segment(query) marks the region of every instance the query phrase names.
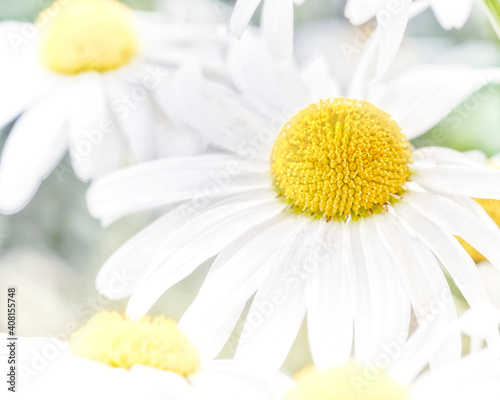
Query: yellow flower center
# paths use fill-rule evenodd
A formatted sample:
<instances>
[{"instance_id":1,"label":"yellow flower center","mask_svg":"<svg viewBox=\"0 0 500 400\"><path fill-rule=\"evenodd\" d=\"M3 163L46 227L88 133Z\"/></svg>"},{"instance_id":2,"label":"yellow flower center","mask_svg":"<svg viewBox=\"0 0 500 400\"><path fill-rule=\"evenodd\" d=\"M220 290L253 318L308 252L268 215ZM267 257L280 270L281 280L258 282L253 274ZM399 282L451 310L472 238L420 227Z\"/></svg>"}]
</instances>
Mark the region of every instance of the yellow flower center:
<instances>
[{"instance_id":1,"label":"yellow flower center","mask_svg":"<svg viewBox=\"0 0 500 400\"><path fill-rule=\"evenodd\" d=\"M329 370L318 372L311 372L299 380L297 386L290 392L286 395L285 400L410 400L409 394L407 389L401 386L387 376L385 372L378 370L373 370L353 364L334 368Z\"/></svg>"},{"instance_id":2,"label":"yellow flower center","mask_svg":"<svg viewBox=\"0 0 500 400\"><path fill-rule=\"evenodd\" d=\"M136 364L145 365L159 369L171 371L183 376L187 376L196 371L200 363L200 358L196 349L183 332L178 329L175 321L161 317L153 319L146 317L132 321L126 317L116 312L102 311L94 316L85 326L73 334L70 340L70 346L74 355L81 357L99 361L113 367L119 367L127 369Z\"/></svg>"},{"instance_id":3,"label":"yellow flower center","mask_svg":"<svg viewBox=\"0 0 500 400\"><path fill-rule=\"evenodd\" d=\"M475 199L485 210L498 226L500 227L500 201L493 199ZM457 237L460 242L465 249L473 259L477 263L481 262L486 261L486 258L466 241L459 237Z\"/></svg>"},{"instance_id":4,"label":"yellow flower center","mask_svg":"<svg viewBox=\"0 0 500 400\"><path fill-rule=\"evenodd\" d=\"M380 212L396 200L404 191L403 186L410 176L411 146L395 121L386 113L367 102L342 98L337 98L310 105L291 118L283 127L274 145L271 158L271 171L277 191L297 210L319 218L324 216L328 219L345 220L349 217L356 219Z\"/></svg>"},{"instance_id":5,"label":"yellow flower center","mask_svg":"<svg viewBox=\"0 0 500 400\"><path fill-rule=\"evenodd\" d=\"M115 0L56 0L50 7L42 12L37 19L38 26L43 29L43 33L41 45L41 59L44 65L51 70L59 73L73 75L88 71L94 71L103 72L115 69L126 64L138 54L138 36L132 22L132 16L129 8Z\"/></svg>"}]
</instances>

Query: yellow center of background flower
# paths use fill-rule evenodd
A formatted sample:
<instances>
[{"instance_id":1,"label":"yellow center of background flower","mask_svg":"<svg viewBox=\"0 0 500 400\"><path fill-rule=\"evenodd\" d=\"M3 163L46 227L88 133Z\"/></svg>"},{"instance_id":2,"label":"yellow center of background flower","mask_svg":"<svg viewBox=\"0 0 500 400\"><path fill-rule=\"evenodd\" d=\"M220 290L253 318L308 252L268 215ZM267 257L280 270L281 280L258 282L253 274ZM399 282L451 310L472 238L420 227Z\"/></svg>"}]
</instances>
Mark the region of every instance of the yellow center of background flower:
<instances>
[{"instance_id":1,"label":"yellow center of background flower","mask_svg":"<svg viewBox=\"0 0 500 400\"><path fill-rule=\"evenodd\" d=\"M103 72L115 69L126 64L138 54L138 36L132 22L132 16L129 8L115 0L58 0L40 14L37 20L37 24L42 30L41 59L45 66L51 70L59 73L72 75L88 71L94 71Z\"/></svg>"},{"instance_id":2,"label":"yellow center of background flower","mask_svg":"<svg viewBox=\"0 0 500 400\"><path fill-rule=\"evenodd\" d=\"M377 370L373 370L353 364L343 366L324 371L316 372L311 372L299 379L298 384L292 391L287 394L284 400L410 400L409 394L407 389L401 386L388 377L385 372Z\"/></svg>"},{"instance_id":3,"label":"yellow center of background flower","mask_svg":"<svg viewBox=\"0 0 500 400\"><path fill-rule=\"evenodd\" d=\"M344 220L349 217L356 219L382 211L387 204L397 201L397 197L404 192L403 186L410 176L411 146L395 121L386 113L367 102L342 98L337 98L310 105L291 118L281 131L274 145L271 158L271 171L274 183L279 193L299 212L305 212L317 218L324 216L328 219Z\"/></svg>"},{"instance_id":4,"label":"yellow center of background flower","mask_svg":"<svg viewBox=\"0 0 500 400\"><path fill-rule=\"evenodd\" d=\"M146 317L132 321L119 313L103 311L97 314L82 328L73 334L70 340L70 346L73 354L80 357L99 361L113 367L119 367L127 369L136 364L145 365L159 369L171 371L183 376L187 376L196 371L200 363L200 358L196 349L183 332L178 329L175 321L161 317L153 319Z\"/></svg>"}]
</instances>

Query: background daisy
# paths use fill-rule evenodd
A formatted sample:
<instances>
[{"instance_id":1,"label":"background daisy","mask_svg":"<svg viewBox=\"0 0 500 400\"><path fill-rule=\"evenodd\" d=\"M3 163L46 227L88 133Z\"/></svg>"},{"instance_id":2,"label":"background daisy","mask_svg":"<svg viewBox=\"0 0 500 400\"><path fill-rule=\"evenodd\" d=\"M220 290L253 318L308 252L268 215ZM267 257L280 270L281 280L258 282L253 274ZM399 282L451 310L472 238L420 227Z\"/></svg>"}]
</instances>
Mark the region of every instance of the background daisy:
<instances>
[{"instance_id":1,"label":"background daisy","mask_svg":"<svg viewBox=\"0 0 500 400\"><path fill-rule=\"evenodd\" d=\"M205 66L213 72L221 72L220 54L224 46L224 40L216 36L213 27L180 23L159 14L135 12L115 0L72 0L56 2L39 14L36 24L9 21L0 23L0 53L2 58L0 108L0 128L12 121L16 120L3 149L0 165L0 212L13 213L25 206L40 184L69 149L71 164L80 180L86 181L127 165L169 155L192 154L203 150L203 143L191 134L179 131L169 121L165 113L159 110L154 96L168 80L170 73L186 55L196 55L205 60Z\"/></svg>"},{"instance_id":2,"label":"background daisy","mask_svg":"<svg viewBox=\"0 0 500 400\"><path fill-rule=\"evenodd\" d=\"M456 362L438 370L430 371L424 369L429 357L446 334L427 336L428 327L418 329L412 340L402 344L392 343L387 346L385 353L379 354L379 364L358 365L350 364L328 370L307 372L298 379L298 385L285 396L285 400L297 400L306 399L325 400L335 398L365 400L383 399L388 400L400 400L441 399L449 396L453 398L466 400L478 395L481 399L496 399L500 384L500 347L485 349L465 356ZM491 328L498 329L499 316L498 309L482 309L464 314L459 324L448 327L447 332L462 330L477 337L481 337L481 329L485 329L483 335Z\"/></svg>"},{"instance_id":3,"label":"background daisy","mask_svg":"<svg viewBox=\"0 0 500 400\"><path fill-rule=\"evenodd\" d=\"M146 318L136 321L131 321L118 313L102 312L97 314L82 328L74 334L68 343L52 338L18 338L19 353L18 370L23 372L19 375L16 395L26 399L49 396L54 399L65 399L69 397L105 399L109 398L132 399L142 398L187 400L196 399L249 399L257 400L276 399L292 387L292 381L280 374L265 375L258 371L234 365L231 360L202 361L195 348L178 328L173 320L160 317L154 319ZM4 368L7 364L6 354L0 356ZM2 340L7 338L5 334L1 334Z\"/></svg>"}]
</instances>

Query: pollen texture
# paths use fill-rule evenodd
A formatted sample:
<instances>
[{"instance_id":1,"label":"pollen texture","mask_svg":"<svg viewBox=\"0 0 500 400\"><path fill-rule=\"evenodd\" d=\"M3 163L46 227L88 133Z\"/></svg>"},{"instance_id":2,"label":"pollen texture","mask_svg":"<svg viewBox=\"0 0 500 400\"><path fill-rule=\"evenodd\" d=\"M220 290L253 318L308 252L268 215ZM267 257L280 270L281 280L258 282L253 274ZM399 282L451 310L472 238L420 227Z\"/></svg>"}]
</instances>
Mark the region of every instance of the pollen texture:
<instances>
[{"instance_id":1,"label":"pollen texture","mask_svg":"<svg viewBox=\"0 0 500 400\"><path fill-rule=\"evenodd\" d=\"M132 321L126 317L116 312L102 311L94 316L87 324L73 335L70 340L70 346L73 354L80 357L102 362L112 367L119 367L127 369L134 365L145 365L163 370L171 371L183 376L187 376L196 371L200 363L200 359L196 349L183 332L178 329L175 321L161 317L153 319L146 317Z\"/></svg>"},{"instance_id":2,"label":"pollen texture","mask_svg":"<svg viewBox=\"0 0 500 400\"><path fill-rule=\"evenodd\" d=\"M274 144L271 159L271 171L274 184L279 194L299 212L306 213L318 218L324 217L337 220L356 219L383 211L389 203L394 203L404 191L404 184L410 177L411 146L395 121L386 113L367 102L342 98L338 98L313 104L304 109L290 119L283 127Z\"/></svg>"},{"instance_id":3,"label":"pollen texture","mask_svg":"<svg viewBox=\"0 0 500 400\"><path fill-rule=\"evenodd\" d=\"M42 33L40 53L42 63L49 69L57 73L73 75L88 71L104 72L115 69L126 64L138 54L138 36L132 22L132 15L130 9L116 0L57 0L37 17L37 24Z\"/></svg>"},{"instance_id":4,"label":"pollen texture","mask_svg":"<svg viewBox=\"0 0 500 400\"><path fill-rule=\"evenodd\" d=\"M352 364L348 365L318 372L311 372L299 380L297 386L290 392L286 395L285 400L410 400L408 390L391 379L385 372L366 368Z\"/></svg>"}]
</instances>

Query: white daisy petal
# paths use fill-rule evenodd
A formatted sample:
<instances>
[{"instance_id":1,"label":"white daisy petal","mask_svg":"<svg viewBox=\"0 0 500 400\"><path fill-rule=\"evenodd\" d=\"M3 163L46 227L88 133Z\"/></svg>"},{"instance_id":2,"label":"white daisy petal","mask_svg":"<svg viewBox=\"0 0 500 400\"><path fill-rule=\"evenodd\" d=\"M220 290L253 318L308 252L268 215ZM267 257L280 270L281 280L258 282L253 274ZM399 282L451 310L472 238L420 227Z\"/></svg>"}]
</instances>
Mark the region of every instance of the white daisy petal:
<instances>
[{"instance_id":1,"label":"white daisy petal","mask_svg":"<svg viewBox=\"0 0 500 400\"><path fill-rule=\"evenodd\" d=\"M15 21L1 21L0 26L0 58L2 62L0 69L0 85L3 89L0 93L0 129L39 100L50 90L53 85L52 77L41 69L37 61L38 30L33 24Z\"/></svg>"},{"instance_id":2,"label":"white daisy petal","mask_svg":"<svg viewBox=\"0 0 500 400\"><path fill-rule=\"evenodd\" d=\"M378 216L374 216L360 221L360 237L365 258L367 278L370 287L372 316L372 326L370 352L367 357L374 360L380 353L386 352L388 347L405 339L410 326L411 310L410 302L405 290L401 290L403 286L397 270L400 265L394 264L379 237L377 226L386 222Z\"/></svg>"},{"instance_id":3,"label":"white daisy petal","mask_svg":"<svg viewBox=\"0 0 500 400\"><path fill-rule=\"evenodd\" d=\"M190 221L166 238L166 243L168 247L164 253L159 253L152 262L147 272L132 295L127 307L127 313L132 316L145 314L161 295L169 288L192 273L202 262L215 255L232 241L251 227L276 215L283 209L284 205L272 197L276 196L271 192L272 198L259 197L252 193L235 196L234 201L229 201L216 209L209 211Z\"/></svg>"},{"instance_id":4,"label":"white daisy petal","mask_svg":"<svg viewBox=\"0 0 500 400\"><path fill-rule=\"evenodd\" d=\"M236 345L237 340L230 336L239 317L247 301L255 292L266 277L269 269L273 266L277 253L289 251L289 247L286 242L293 232L296 220L288 218L287 214L282 214L250 230L224 249L218 256L211 268L205 281L198 295L186 312L179 323L179 327L188 334L189 338L197 347L204 358L210 359L216 356L226 341L232 346ZM277 237L281 237L283 243L277 246L268 246L269 242Z\"/></svg>"},{"instance_id":5,"label":"white daisy petal","mask_svg":"<svg viewBox=\"0 0 500 400\"><path fill-rule=\"evenodd\" d=\"M207 212L220 204L222 200L218 198L210 200L201 207L197 203L183 204L177 207L145 228L122 245L102 266L96 278L96 289L112 300L119 299L130 296L140 280L146 273L149 266L161 247L165 244L165 240L172 232L182 228L188 221Z\"/></svg>"},{"instance_id":6,"label":"white daisy petal","mask_svg":"<svg viewBox=\"0 0 500 400\"><path fill-rule=\"evenodd\" d=\"M3 150L0 165L0 212L9 213L17 212L26 205L40 185L64 154L67 149L67 142L65 136L65 130L67 123L63 92L51 96L25 112L20 118L10 133Z\"/></svg>"},{"instance_id":7,"label":"white daisy petal","mask_svg":"<svg viewBox=\"0 0 500 400\"><path fill-rule=\"evenodd\" d=\"M431 7L436 17L443 28L449 30L453 28L457 29L461 29L467 20L472 10L473 0L430 0Z\"/></svg>"},{"instance_id":8,"label":"white daisy petal","mask_svg":"<svg viewBox=\"0 0 500 400\"><path fill-rule=\"evenodd\" d=\"M468 156L468 154L462 153L452 149L448 148L432 146L429 146L414 150L412 156L414 162L424 161L426 162L430 162L434 165L457 165L474 167L478 167L480 166L484 168L484 163L481 163L474 158Z\"/></svg>"},{"instance_id":9,"label":"white daisy petal","mask_svg":"<svg viewBox=\"0 0 500 400\"><path fill-rule=\"evenodd\" d=\"M232 156L213 153L199 156L192 164L193 159L181 157L148 162L113 173L93 183L87 194L87 200L90 214L99 219L106 225L125 215L188 199L193 199L201 204L212 198L216 198L225 194L235 193L255 188L269 187L268 178L257 173L256 163L238 159Z\"/></svg>"},{"instance_id":10,"label":"white daisy petal","mask_svg":"<svg viewBox=\"0 0 500 400\"><path fill-rule=\"evenodd\" d=\"M425 168L417 168L411 178L423 187L432 191L479 198L491 198L500 199L500 171L492 168L484 167L458 166L452 165L444 165Z\"/></svg>"},{"instance_id":11,"label":"white daisy petal","mask_svg":"<svg viewBox=\"0 0 500 400\"><path fill-rule=\"evenodd\" d=\"M280 373L271 374L261 369L254 369L247 365L238 364L231 360L214 360L204 365L204 370L224 374L229 378L235 379L245 386L251 385L252 389L258 391L258 396L264 396L261 398L273 399L294 387L294 383L291 379ZM244 394L245 390L240 390L238 394L248 397ZM261 397L252 397L254 399Z\"/></svg>"},{"instance_id":12,"label":"white daisy petal","mask_svg":"<svg viewBox=\"0 0 500 400\"><path fill-rule=\"evenodd\" d=\"M302 220L297 222L291 237L288 238L286 251L277 253L273 263L273 269L268 272L266 278L259 288L253 300L245 322L235 356L236 361L253 365L263 365L270 370L278 370L283 363L294 341L302 323L306 311L305 294L305 288L307 281L310 277L307 269L314 260L316 249L315 236L318 228L317 224Z\"/></svg>"},{"instance_id":13,"label":"white daisy petal","mask_svg":"<svg viewBox=\"0 0 500 400\"><path fill-rule=\"evenodd\" d=\"M116 140L116 125L112 119L106 99L106 95L101 78L96 72L85 76L71 88L70 94L71 98L70 114L68 118L70 122L69 137L70 152L72 164L76 174L83 181L87 181L92 178L115 168L119 165L122 158L123 144ZM106 152L111 143L114 147L110 153Z\"/></svg>"},{"instance_id":14,"label":"white daisy petal","mask_svg":"<svg viewBox=\"0 0 500 400\"><path fill-rule=\"evenodd\" d=\"M430 320L439 320L441 324L435 324L433 329L438 329L455 321L457 316L455 307L450 289L442 271L434 256L422 243L419 239L413 238L398 224L396 217L386 213L384 217L388 223L377 225L381 238L395 262L399 265L398 271L409 296L412 307L420 325L424 325ZM433 357L430 364L437 367L460 357L461 351L461 343L460 336L458 333L447 341Z\"/></svg>"},{"instance_id":15,"label":"white daisy petal","mask_svg":"<svg viewBox=\"0 0 500 400\"><path fill-rule=\"evenodd\" d=\"M267 44L273 56L278 60L284 60L290 58L293 52L293 27L294 5L293 0L265 0L262 12L262 27Z\"/></svg>"},{"instance_id":16,"label":"white daisy petal","mask_svg":"<svg viewBox=\"0 0 500 400\"><path fill-rule=\"evenodd\" d=\"M259 132L266 127L265 121L244 102L243 103L236 92L224 85L202 80L198 66L190 62L186 62L169 90L163 91L158 91L156 98L161 107L177 125L189 131L195 132L206 140L218 147L248 156L245 152L251 145L249 138L256 137ZM197 111L196 118L193 118L193 110Z\"/></svg>"},{"instance_id":17,"label":"white daisy petal","mask_svg":"<svg viewBox=\"0 0 500 400\"><path fill-rule=\"evenodd\" d=\"M283 113L287 118L289 113L294 113L314 100L308 95L307 88L302 84L299 70L292 60L276 61L271 56L261 40L250 34L245 34L240 42L229 47L227 60L232 79L244 97L250 99L256 105L260 107L261 112L274 117L282 117ZM279 129L285 120L276 128Z\"/></svg>"},{"instance_id":18,"label":"white daisy petal","mask_svg":"<svg viewBox=\"0 0 500 400\"><path fill-rule=\"evenodd\" d=\"M375 2L368 2L365 0L347 0L346 5L344 13L346 18L354 25L360 25L366 23L376 15Z\"/></svg>"},{"instance_id":19,"label":"white daisy petal","mask_svg":"<svg viewBox=\"0 0 500 400\"><path fill-rule=\"evenodd\" d=\"M337 97L341 97L341 90L339 84L331 74L326 60L322 57L316 57L304 67L301 73L301 78L309 92L312 98L317 100L322 99L332 99Z\"/></svg>"},{"instance_id":20,"label":"white daisy petal","mask_svg":"<svg viewBox=\"0 0 500 400\"><path fill-rule=\"evenodd\" d=\"M453 278L461 292L471 307L477 306L481 304L489 302L488 295L485 286L477 269L475 264L465 250L451 234L442 231L433 223L425 218L405 203L400 203L395 209L400 217L433 252L440 260Z\"/></svg>"},{"instance_id":21,"label":"white daisy petal","mask_svg":"<svg viewBox=\"0 0 500 400\"><path fill-rule=\"evenodd\" d=\"M347 259L351 276L351 281L355 286L355 297L354 302L355 306L354 323L354 352L356 361L362 362L370 357L371 353L372 337L371 335L374 329L373 312L371 298L371 290L368 279L367 267L363 252L362 242L360 234L360 223L354 221L350 223L348 248L350 249Z\"/></svg>"},{"instance_id":22,"label":"white daisy petal","mask_svg":"<svg viewBox=\"0 0 500 400\"><path fill-rule=\"evenodd\" d=\"M451 364L439 370L430 372L425 372L412 384L411 393L417 398L437 400L447 396L451 396L455 399L466 400L478 396L482 399L489 400L494 400L497 396L500 386L500 365L498 361L500 354L498 349L484 349L481 352L467 355L458 363Z\"/></svg>"},{"instance_id":23,"label":"white daisy petal","mask_svg":"<svg viewBox=\"0 0 500 400\"><path fill-rule=\"evenodd\" d=\"M131 156L131 161L136 162L141 162L148 161L154 158L156 151L155 133L153 124L155 120L155 109L149 95L141 85L133 85L126 82L114 81L110 81L105 84L107 95L113 116L113 121L125 136ZM123 99L127 99L133 107L128 106Z\"/></svg>"},{"instance_id":24,"label":"white daisy petal","mask_svg":"<svg viewBox=\"0 0 500 400\"><path fill-rule=\"evenodd\" d=\"M238 0L235 5L233 13L231 17L230 26L233 33L237 38L241 38L241 37L249 22L262 0Z\"/></svg>"},{"instance_id":25,"label":"white daisy petal","mask_svg":"<svg viewBox=\"0 0 500 400\"><path fill-rule=\"evenodd\" d=\"M476 201L472 198L462 196L443 194L442 196L449 199L454 202L464 207L478 218L480 219L482 223L490 226L490 229L496 230L498 226L495 222L483 207Z\"/></svg>"},{"instance_id":26,"label":"white daisy petal","mask_svg":"<svg viewBox=\"0 0 500 400\"><path fill-rule=\"evenodd\" d=\"M378 40L379 42L377 73L376 80L380 79L390 66L401 44L408 21L412 0L403 0L396 3L397 6L396 10L384 10L381 12L377 13L378 32L379 36Z\"/></svg>"},{"instance_id":27,"label":"white daisy petal","mask_svg":"<svg viewBox=\"0 0 500 400\"><path fill-rule=\"evenodd\" d=\"M27 79L24 75L13 77L11 73L7 75L11 78L2 83L2 90L0 93L0 107L2 111L0 118L0 129L2 128L34 104L42 100L43 96L47 94L51 88L51 82L45 79L36 79L32 76Z\"/></svg>"},{"instance_id":28,"label":"white daisy petal","mask_svg":"<svg viewBox=\"0 0 500 400\"><path fill-rule=\"evenodd\" d=\"M500 269L500 255L498 251L498 243L500 243L500 229L493 229L491 225L486 225L479 220L466 209L448 199L435 195L424 193L417 193L413 192L406 195L404 200L421 214L435 223L450 233L461 237L482 254L494 265Z\"/></svg>"},{"instance_id":29,"label":"white daisy petal","mask_svg":"<svg viewBox=\"0 0 500 400\"><path fill-rule=\"evenodd\" d=\"M390 114L399 125L407 138L412 139L424 133L438 123L458 105L479 89L491 82L498 82L500 78L500 71L493 69L479 69L462 66L427 65L414 68L403 73L393 79L384 87L374 88L367 100Z\"/></svg>"},{"instance_id":30,"label":"white daisy petal","mask_svg":"<svg viewBox=\"0 0 500 400\"><path fill-rule=\"evenodd\" d=\"M306 292L308 337L310 342L310 349L315 366L320 370L345 363L350 358L353 336L354 296L351 286L349 270L350 265L345 262L342 251L344 247L343 240L345 233L341 227L330 231L324 223L319 226L320 231L315 242L319 244L321 251L316 251L316 257L312 259L311 276L307 282Z\"/></svg>"}]
</instances>

